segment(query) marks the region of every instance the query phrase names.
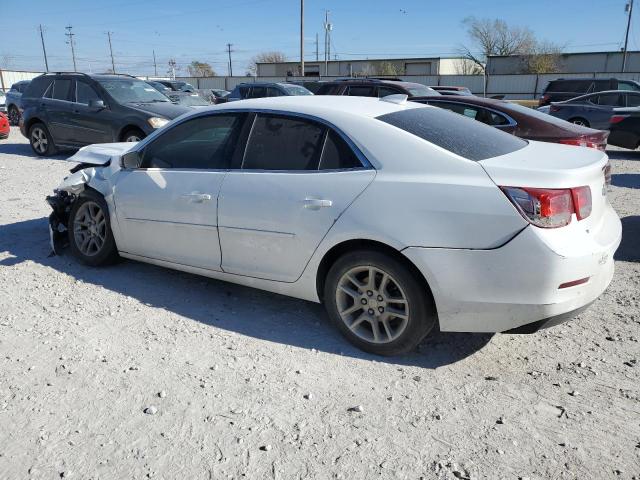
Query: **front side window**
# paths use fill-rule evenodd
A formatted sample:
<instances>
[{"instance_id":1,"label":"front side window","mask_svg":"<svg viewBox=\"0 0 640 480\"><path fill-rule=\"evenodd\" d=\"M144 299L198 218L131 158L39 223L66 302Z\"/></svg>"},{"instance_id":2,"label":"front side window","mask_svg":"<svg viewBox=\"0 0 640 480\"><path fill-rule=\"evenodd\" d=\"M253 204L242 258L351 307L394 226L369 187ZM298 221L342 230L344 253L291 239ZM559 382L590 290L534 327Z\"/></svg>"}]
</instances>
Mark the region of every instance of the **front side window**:
<instances>
[{"instance_id":1,"label":"front side window","mask_svg":"<svg viewBox=\"0 0 640 480\"><path fill-rule=\"evenodd\" d=\"M400 91L392 88L386 87L379 87L378 90L378 97L382 98L391 95L403 93Z\"/></svg>"},{"instance_id":2,"label":"front side window","mask_svg":"<svg viewBox=\"0 0 640 480\"><path fill-rule=\"evenodd\" d=\"M288 95L296 96L300 96L313 95L313 93L305 87L297 85L284 85L283 87L285 91L286 91Z\"/></svg>"},{"instance_id":3,"label":"front side window","mask_svg":"<svg viewBox=\"0 0 640 480\"><path fill-rule=\"evenodd\" d=\"M51 89L51 93L50 98L59 100L69 101L69 92L71 85L71 79L56 79L53 84L53 88Z\"/></svg>"},{"instance_id":4,"label":"front side window","mask_svg":"<svg viewBox=\"0 0 640 480\"><path fill-rule=\"evenodd\" d=\"M76 95L75 102L81 104L88 105L92 100L95 101L101 100L101 99L94 89L86 83L81 81L76 81Z\"/></svg>"},{"instance_id":5,"label":"front side window","mask_svg":"<svg viewBox=\"0 0 640 480\"><path fill-rule=\"evenodd\" d=\"M320 95L340 95L340 90L341 92L342 85L336 84L332 84L334 85L323 85L318 89L317 94Z\"/></svg>"},{"instance_id":6,"label":"front side window","mask_svg":"<svg viewBox=\"0 0 640 480\"><path fill-rule=\"evenodd\" d=\"M244 169L273 170L317 170L323 145L325 127L307 120L273 115L257 115L248 140L242 167Z\"/></svg>"},{"instance_id":7,"label":"front side window","mask_svg":"<svg viewBox=\"0 0 640 480\"><path fill-rule=\"evenodd\" d=\"M626 94L626 101L627 107L636 107L640 106L640 95L636 94Z\"/></svg>"},{"instance_id":8,"label":"front side window","mask_svg":"<svg viewBox=\"0 0 640 480\"><path fill-rule=\"evenodd\" d=\"M640 91L640 86L633 82L620 81L618 84L618 88L619 90Z\"/></svg>"},{"instance_id":9,"label":"front side window","mask_svg":"<svg viewBox=\"0 0 640 480\"><path fill-rule=\"evenodd\" d=\"M251 92L249 98L262 98L267 96L266 89L265 87L259 86L256 86L252 87Z\"/></svg>"},{"instance_id":10,"label":"front side window","mask_svg":"<svg viewBox=\"0 0 640 480\"><path fill-rule=\"evenodd\" d=\"M234 114L230 115L214 115L192 119L169 129L144 149L142 168L182 169L224 169L229 168L240 130L246 114Z\"/></svg>"},{"instance_id":11,"label":"front side window","mask_svg":"<svg viewBox=\"0 0 640 480\"><path fill-rule=\"evenodd\" d=\"M281 96L284 94L279 89L272 87L268 87L267 89L267 93L269 97L276 97Z\"/></svg>"},{"instance_id":12,"label":"front side window","mask_svg":"<svg viewBox=\"0 0 640 480\"><path fill-rule=\"evenodd\" d=\"M600 105L605 106L620 106L620 98L619 94L602 94L597 96L596 104Z\"/></svg>"}]
</instances>

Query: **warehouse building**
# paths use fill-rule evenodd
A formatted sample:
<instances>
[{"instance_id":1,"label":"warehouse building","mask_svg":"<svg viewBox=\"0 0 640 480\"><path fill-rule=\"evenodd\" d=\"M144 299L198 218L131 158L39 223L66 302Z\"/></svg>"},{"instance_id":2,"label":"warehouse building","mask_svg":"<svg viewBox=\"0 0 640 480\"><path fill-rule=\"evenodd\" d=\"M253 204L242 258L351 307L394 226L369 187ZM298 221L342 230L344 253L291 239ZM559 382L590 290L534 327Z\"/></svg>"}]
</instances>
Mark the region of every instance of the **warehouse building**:
<instances>
[{"instance_id":1,"label":"warehouse building","mask_svg":"<svg viewBox=\"0 0 640 480\"><path fill-rule=\"evenodd\" d=\"M606 73L617 73L622 72L623 55L621 51L613 51L609 52L599 52L567 53L559 55L557 62L557 71L550 73L581 74ZM488 75L517 74L527 73L528 55L510 55L508 56L489 56L487 63L487 71ZM631 51L627 53L626 72L640 72L640 51Z\"/></svg>"},{"instance_id":2,"label":"warehouse building","mask_svg":"<svg viewBox=\"0 0 640 480\"><path fill-rule=\"evenodd\" d=\"M383 75L448 75L477 73L475 64L463 58L424 57L426 58L408 58L400 59L396 58L356 60L332 60L327 62L325 67L325 61L305 61L305 76L317 77L322 76L360 76ZM300 61L291 62L263 63L257 63L257 77L273 77L300 76Z\"/></svg>"}]
</instances>

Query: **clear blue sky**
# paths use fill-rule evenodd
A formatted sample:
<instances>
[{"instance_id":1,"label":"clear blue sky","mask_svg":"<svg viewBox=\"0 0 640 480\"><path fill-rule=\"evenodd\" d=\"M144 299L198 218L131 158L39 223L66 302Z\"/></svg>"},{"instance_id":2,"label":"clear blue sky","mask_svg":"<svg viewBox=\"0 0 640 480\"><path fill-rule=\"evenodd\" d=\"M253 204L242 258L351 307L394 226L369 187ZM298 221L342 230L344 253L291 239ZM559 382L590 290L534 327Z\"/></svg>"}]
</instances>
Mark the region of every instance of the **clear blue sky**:
<instances>
[{"instance_id":1,"label":"clear blue sky","mask_svg":"<svg viewBox=\"0 0 640 480\"><path fill-rule=\"evenodd\" d=\"M79 70L103 71L111 66L106 32L111 31L117 71L135 74L153 74L153 52L155 48L159 74L165 74L169 58L174 57L183 74L191 60L209 62L218 74L227 74L226 43L233 43L233 74L244 74L251 57L260 51L281 50L292 60L299 59L299 0L191 0L183 2L175 0L0 0L0 64L12 69L39 70L44 69L38 26L43 25L50 69L67 70L72 68L70 48L65 42L65 25L73 25ZM392 1L372 0L305 0L305 47L307 60L315 60L315 33L320 35L320 59L322 55L324 9L330 10L334 26L332 51L341 59L412 56L454 56L460 44L468 42L462 20L468 16L505 19L509 24L530 27L538 37L566 46L566 51L598 51L619 49L623 40L625 24L624 0L459 0L455 1L405 0ZM633 26L630 37L630 49L640 50L640 25ZM633 14L635 23L640 17L640 1Z\"/></svg>"}]
</instances>

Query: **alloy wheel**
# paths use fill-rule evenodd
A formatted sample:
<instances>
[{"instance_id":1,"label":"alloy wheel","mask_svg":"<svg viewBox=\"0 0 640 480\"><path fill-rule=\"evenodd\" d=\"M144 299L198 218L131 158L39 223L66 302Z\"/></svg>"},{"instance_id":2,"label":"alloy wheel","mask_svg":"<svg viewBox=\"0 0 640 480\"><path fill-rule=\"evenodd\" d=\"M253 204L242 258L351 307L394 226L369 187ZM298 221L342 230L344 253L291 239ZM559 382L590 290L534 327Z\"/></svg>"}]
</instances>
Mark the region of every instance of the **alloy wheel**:
<instances>
[{"instance_id":1,"label":"alloy wheel","mask_svg":"<svg viewBox=\"0 0 640 480\"><path fill-rule=\"evenodd\" d=\"M41 127L35 127L31 133L31 140L33 147L38 153L43 154L47 153L48 147L48 139L46 134Z\"/></svg>"},{"instance_id":2,"label":"alloy wheel","mask_svg":"<svg viewBox=\"0 0 640 480\"><path fill-rule=\"evenodd\" d=\"M336 291L336 303L340 317L347 327L358 337L368 342L382 344L391 342L398 338L406 330L409 320L409 303L403 289L395 278L383 270L373 266L357 266L347 271L339 280Z\"/></svg>"},{"instance_id":3,"label":"alloy wheel","mask_svg":"<svg viewBox=\"0 0 640 480\"><path fill-rule=\"evenodd\" d=\"M106 240L107 228L105 215L101 207L96 203L92 201L87 201L80 206L75 216L73 224L73 230L75 242L79 251L84 255L89 256L97 255L101 250Z\"/></svg>"},{"instance_id":4,"label":"alloy wheel","mask_svg":"<svg viewBox=\"0 0 640 480\"><path fill-rule=\"evenodd\" d=\"M137 142L141 140L137 135L133 134L131 135L130 135L125 138L125 142Z\"/></svg>"}]
</instances>

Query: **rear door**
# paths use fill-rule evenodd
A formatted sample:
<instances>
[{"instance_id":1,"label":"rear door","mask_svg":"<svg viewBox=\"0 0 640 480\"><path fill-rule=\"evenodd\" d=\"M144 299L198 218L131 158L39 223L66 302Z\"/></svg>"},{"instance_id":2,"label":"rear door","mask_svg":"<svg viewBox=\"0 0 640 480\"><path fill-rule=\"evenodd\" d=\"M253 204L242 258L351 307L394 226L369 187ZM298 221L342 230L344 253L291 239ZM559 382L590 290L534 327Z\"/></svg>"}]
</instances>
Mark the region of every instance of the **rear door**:
<instances>
[{"instance_id":1,"label":"rear door","mask_svg":"<svg viewBox=\"0 0 640 480\"><path fill-rule=\"evenodd\" d=\"M72 141L78 145L84 145L98 143L105 143L113 141L113 133L110 126L114 115L108 107L100 110L94 109L89 107L89 102L93 100L102 100L106 102L89 83L82 80L75 80L74 82L72 95L73 103L70 115L72 128Z\"/></svg>"},{"instance_id":2,"label":"rear door","mask_svg":"<svg viewBox=\"0 0 640 480\"><path fill-rule=\"evenodd\" d=\"M220 193L218 217L223 270L230 273L286 282L293 282L299 278L317 246L340 215L374 178L376 171L369 167L341 134L311 119L287 115L259 113L253 120L244 153L235 169L231 170L225 179Z\"/></svg>"},{"instance_id":3,"label":"rear door","mask_svg":"<svg viewBox=\"0 0 640 480\"><path fill-rule=\"evenodd\" d=\"M220 271L220 250L217 226L217 202L219 190L237 145L237 139L246 114L221 113L191 119L175 126L158 137L144 148L142 168L121 171L116 181L114 192L117 219L125 242L118 247L126 252L179 264Z\"/></svg>"},{"instance_id":4,"label":"rear door","mask_svg":"<svg viewBox=\"0 0 640 480\"><path fill-rule=\"evenodd\" d=\"M67 77L56 77L41 100L42 106L46 113L47 125L49 131L53 137L54 143L65 145L73 144L73 130L71 117L72 107L71 99L73 82L71 78Z\"/></svg>"}]
</instances>

